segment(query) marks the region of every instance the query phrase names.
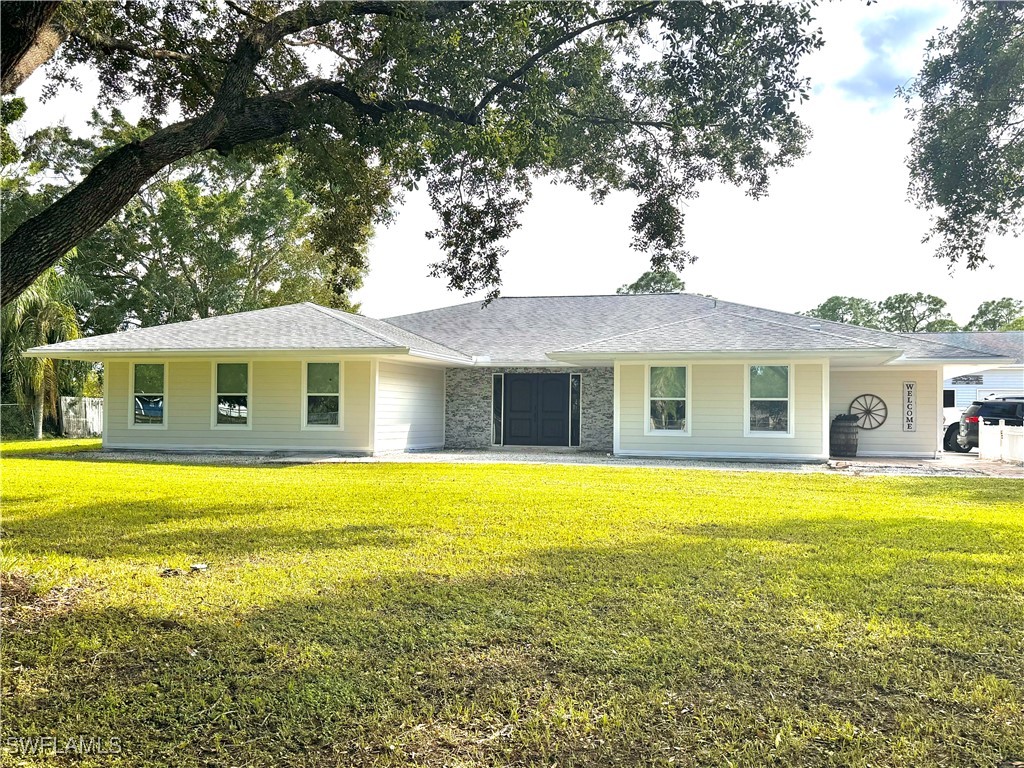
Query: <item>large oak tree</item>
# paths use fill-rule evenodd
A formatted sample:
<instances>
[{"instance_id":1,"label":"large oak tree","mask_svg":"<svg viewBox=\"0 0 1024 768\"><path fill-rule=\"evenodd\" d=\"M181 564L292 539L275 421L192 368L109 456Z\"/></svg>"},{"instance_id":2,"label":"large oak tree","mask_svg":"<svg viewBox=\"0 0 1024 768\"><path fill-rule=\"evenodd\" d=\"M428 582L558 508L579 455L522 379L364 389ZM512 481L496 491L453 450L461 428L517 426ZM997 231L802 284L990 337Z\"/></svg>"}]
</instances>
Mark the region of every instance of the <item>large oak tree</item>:
<instances>
[{"instance_id":1,"label":"large oak tree","mask_svg":"<svg viewBox=\"0 0 1024 768\"><path fill-rule=\"evenodd\" d=\"M913 102L907 113L916 123L908 161L911 176L910 197L920 207L933 213L931 229L925 239L936 242L936 255L951 264L961 263L973 270L986 261L985 245L990 234L1019 236L1024 230L1024 3L968 1L964 3L964 15L957 27L942 30L927 44L924 66L905 94Z\"/></svg>"},{"instance_id":2,"label":"large oak tree","mask_svg":"<svg viewBox=\"0 0 1024 768\"><path fill-rule=\"evenodd\" d=\"M70 191L16 228L2 243L2 302L9 302L49 266L115 215L161 170L185 158L211 151L270 161L285 145L302 159L304 172L320 181L321 240L348 242L355 254L374 223L386 216L400 190L425 185L440 225L432 232L445 256L433 269L456 289L498 291L503 240L515 227L537 176L573 185L601 199L613 190L630 190L640 199L632 221L635 247L650 254L653 269L680 268L689 258L684 248L682 204L705 179L723 178L763 195L772 169L787 165L802 153L807 133L793 110L809 86L797 69L802 56L822 43L806 5L608 1L586 2L247 2L201 0L193 3L63 3L52 15L38 14L38 35L59 43L45 67L48 88L74 83L76 65L87 65L100 80L100 107L115 107L138 96L145 106L146 137L112 148ZM17 60L21 80L39 57ZM12 81L4 60L5 93Z\"/></svg>"}]
</instances>

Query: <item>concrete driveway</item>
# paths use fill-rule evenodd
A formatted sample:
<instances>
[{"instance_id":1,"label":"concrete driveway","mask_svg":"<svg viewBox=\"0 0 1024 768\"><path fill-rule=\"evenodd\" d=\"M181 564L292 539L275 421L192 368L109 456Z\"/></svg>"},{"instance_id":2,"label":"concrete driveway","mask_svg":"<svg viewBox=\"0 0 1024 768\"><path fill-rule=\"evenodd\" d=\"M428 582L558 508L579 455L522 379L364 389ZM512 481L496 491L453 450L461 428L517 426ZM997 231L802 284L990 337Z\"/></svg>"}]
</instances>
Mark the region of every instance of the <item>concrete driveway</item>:
<instances>
[{"instance_id":1,"label":"concrete driveway","mask_svg":"<svg viewBox=\"0 0 1024 768\"><path fill-rule=\"evenodd\" d=\"M618 457L603 453L544 449L497 449L493 450L451 450L385 454L370 457L304 456L297 454L268 457L270 463L451 463L455 464L480 463L552 464L567 465L608 466L737 471L844 474L849 475L886 475L1024 478L1024 467L999 462L983 461L975 454L942 454L939 459L910 459L871 457L815 463L641 458L633 457Z\"/></svg>"},{"instance_id":2,"label":"concrete driveway","mask_svg":"<svg viewBox=\"0 0 1024 768\"><path fill-rule=\"evenodd\" d=\"M837 460L821 463L642 458L613 456L605 453L563 449L498 449L489 450L448 450L388 453L369 457L348 455L295 452L258 453L168 452L125 450L107 450L69 454L46 454L47 458L88 461L114 461L191 464L268 465L352 463L542 464L679 469L752 472L823 473L857 476L876 476L880 475L1024 478L1024 467L1000 462L983 461L975 454L944 454L938 459L909 459L878 457Z\"/></svg>"}]
</instances>

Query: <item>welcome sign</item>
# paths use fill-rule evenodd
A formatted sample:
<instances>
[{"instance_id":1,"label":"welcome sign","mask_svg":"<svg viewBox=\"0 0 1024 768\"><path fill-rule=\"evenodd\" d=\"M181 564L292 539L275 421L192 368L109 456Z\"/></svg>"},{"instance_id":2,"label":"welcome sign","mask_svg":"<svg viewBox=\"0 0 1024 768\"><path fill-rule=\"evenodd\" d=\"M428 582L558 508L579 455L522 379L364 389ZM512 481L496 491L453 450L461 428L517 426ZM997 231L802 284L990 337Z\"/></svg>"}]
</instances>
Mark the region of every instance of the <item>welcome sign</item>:
<instances>
[{"instance_id":1,"label":"welcome sign","mask_svg":"<svg viewBox=\"0 0 1024 768\"><path fill-rule=\"evenodd\" d=\"M902 431L906 432L916 432L916 382L910 381L904 381L903 387Z\"/></svg>"}]
</instances>

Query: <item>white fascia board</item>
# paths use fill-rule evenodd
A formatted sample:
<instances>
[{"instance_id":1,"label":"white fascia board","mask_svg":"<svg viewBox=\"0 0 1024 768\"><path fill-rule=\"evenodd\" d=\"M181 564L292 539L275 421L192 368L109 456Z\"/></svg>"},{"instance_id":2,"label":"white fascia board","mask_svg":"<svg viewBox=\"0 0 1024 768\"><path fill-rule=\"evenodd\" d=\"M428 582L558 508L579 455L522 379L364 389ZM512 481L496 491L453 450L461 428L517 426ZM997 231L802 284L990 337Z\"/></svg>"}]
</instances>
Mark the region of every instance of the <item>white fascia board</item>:
<instances>
[{"instance_id":1,"label":"white fascia board","mask_svg":"<svg viewBox=\"0 0 1024 768\"><path fill-rule=\"evenodd\" d=\"M45 347L36 347L21 354L26 357L94 361L111 361L156 358L192 359L227 358L256 359L307 359L311 357L362 357L374 355L409 355L409 348L403 347L379 348L307 348L221 349L181 349L89 350L72 351L52 350Z\"/></svg>"},{"instance_id":2,"label":"white fascia board","mask_svg":"<svg viewBox=\"0 0 1024 768\"><path fill-rule=\"evenodd\" d=\"M408 350L408 356L430 361L438 362L450 365L469 367L476 365L475 361L469 358L430 352L413 349Z\"/></svg>"},{"instance_id":3,"label":"white fascia board","mask_svg":"<svg viewBox=\"0 0 1024 768\"><path fill-rule=\"evenodd\" d=\"M472 366L483 368L544 368L565 369L578 367L579 363L557 361L552 359L531 361L525 360L500 360L484 357L474 359ZM611 367L612 361L608 360L598 364Z\"/></svg>"},{"instance_id":4,"label":"white fascia board","mask_svg":"<svg viewBox=\"0 0 1024 768\"><path fill-rule=\"evenodd\" d=\"M941 366L949 367L956 366L963 366L977 369L980 365L983 369L1015 362L1014 358L1003 357L978 359L966 358L911 358L901 357L887 364L888 367L906 367Z\"/></svg>"},{"instance_id":5,"label":"white fascia board","mask_svg":"<svg viewBox=\"0 0 1024 768\"><path fill-rule=\"evenodd\" d=\"M752 359L763 360L814 360L842 358L862 358L865 354L876 353L883 355L881 365L899 356L901 350L886 348L866 348L854 350L834 350L826 349L804 350L757 350L677 351L613 353L558 352L549 353L549 357L556 360L563 360L577 365L585 363L602 363L606 365L615 362L674 361L684 360L691 362L747 362Z\"/></svg>"}]
</instances>

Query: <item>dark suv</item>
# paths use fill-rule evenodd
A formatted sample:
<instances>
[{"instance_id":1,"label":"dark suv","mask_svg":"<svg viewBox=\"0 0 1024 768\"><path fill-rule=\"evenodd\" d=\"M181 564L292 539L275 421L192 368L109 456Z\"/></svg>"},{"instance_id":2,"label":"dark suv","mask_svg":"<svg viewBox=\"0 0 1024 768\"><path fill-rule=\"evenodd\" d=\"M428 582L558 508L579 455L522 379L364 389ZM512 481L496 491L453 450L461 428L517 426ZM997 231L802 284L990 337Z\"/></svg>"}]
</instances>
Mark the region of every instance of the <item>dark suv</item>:
<instances>
[{"instance_id":1,"label":"dark suv","mask_svg":"<svg viewBox=\"0 0 1024 768\"><path fill-rule=\"evenodd\" d=\"M960 419L959 434L953 446L954 451L967 452L979 445L979 421L983 420L985 424L995 425L1002 419L1007 426L1024 426L1024 397L1002 397L983 401L975 401L966 409Z\"/></svg>"}]
</instances>

